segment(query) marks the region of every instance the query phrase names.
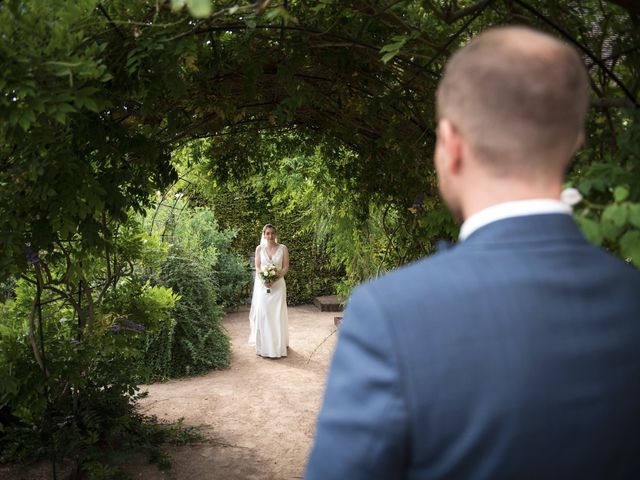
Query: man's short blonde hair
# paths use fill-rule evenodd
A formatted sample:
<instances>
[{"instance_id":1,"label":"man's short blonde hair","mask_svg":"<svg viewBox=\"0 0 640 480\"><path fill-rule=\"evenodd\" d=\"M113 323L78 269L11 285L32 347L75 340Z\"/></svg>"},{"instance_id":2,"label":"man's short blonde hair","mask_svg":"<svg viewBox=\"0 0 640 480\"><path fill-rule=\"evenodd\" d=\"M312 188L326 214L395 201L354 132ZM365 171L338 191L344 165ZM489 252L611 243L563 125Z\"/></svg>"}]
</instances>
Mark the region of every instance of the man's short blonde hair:
<instances>
[{"instance_id":1,"label":"man's short blonde hair","mask_svg":"<svg viewBox=\"0 0 640 480\"><path fill-rule=\"evenodd\" d=\"M542 169L565 170L578 140L582 136L584 120L588 106L588 77L580 57L573 48L549 35L524 27L503 27L486 31L452 56L447 64L437 92L437 109L439 118L446 118L459 130L476 156L492 168L495 173L504 175L519 174L529 175Z\"/></svg>"}]
</instances>

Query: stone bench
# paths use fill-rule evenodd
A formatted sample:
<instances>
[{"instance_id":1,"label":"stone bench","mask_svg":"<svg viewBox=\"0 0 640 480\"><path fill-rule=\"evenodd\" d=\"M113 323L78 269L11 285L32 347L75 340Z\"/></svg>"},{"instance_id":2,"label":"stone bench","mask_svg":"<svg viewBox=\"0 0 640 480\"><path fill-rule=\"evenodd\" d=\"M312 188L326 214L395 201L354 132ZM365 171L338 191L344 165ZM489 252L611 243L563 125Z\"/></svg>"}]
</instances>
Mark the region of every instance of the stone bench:
<instances>
[{"instance_id":1,"label":"stone bench","mask_svg":"<svg viewBox=\"0 0 640 480\"><path fill-rule=\"evenodd\" d=\"M342 297L335 295L329 295L327 296L321 296L314 298L313 302L315 306L323 312L342 312L343 308L344 299Z\"/></svg>"}]
</instances>

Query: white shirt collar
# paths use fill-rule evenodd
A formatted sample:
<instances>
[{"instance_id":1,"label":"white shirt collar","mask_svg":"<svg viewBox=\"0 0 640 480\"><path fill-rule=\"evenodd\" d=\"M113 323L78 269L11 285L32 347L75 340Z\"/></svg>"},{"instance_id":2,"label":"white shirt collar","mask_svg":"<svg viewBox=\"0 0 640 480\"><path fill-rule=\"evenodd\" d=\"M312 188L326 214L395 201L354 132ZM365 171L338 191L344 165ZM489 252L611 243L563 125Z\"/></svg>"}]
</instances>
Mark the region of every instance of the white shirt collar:
<instances>
[{"instance_id":1,"label":"white shirt collar","mask_svg":"<svg viewBox=\"0 0 640 480\"><path fill-rule=\"evenodd\" d=\"M487 208L476 213L465 220L461 227L459 235L459 241L463 241L480 228L490 223L500 220L513 217L544 214L566 214L570 215L572 212L571 206L559 200L551 199L532 199L530 200L525 200L505 202Z\"/></svg>"}]
</instances>

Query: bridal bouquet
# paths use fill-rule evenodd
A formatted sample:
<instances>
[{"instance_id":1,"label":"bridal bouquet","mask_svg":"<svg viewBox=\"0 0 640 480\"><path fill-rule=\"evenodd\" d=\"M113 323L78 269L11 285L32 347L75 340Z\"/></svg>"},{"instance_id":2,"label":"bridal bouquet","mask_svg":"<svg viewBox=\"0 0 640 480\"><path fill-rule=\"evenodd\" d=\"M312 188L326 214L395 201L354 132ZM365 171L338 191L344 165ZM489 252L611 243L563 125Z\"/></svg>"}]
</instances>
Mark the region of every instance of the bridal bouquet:
<instances>
[{"instance_id":1,"label":"bridal bouquet","mask_svg":"<svg viewBox=\"0 0 640 480\"><path fill-rule=\"evenodd\" d=\"M259 275L263 283L267 284L271 283L278 278L278 268L274 264L270 263L261 267L260 272L259 270ZM270 288L267 288L267 293L270 293Z\"/></svg>"}]
</instances>

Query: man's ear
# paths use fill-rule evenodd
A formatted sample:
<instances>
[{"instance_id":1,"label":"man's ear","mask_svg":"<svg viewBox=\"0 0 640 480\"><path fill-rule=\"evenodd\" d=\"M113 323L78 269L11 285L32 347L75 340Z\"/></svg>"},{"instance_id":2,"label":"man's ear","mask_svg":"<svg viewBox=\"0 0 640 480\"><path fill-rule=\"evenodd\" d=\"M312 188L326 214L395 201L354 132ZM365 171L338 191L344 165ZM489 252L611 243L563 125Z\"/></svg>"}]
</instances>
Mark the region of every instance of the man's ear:
<instances>
[{"instance_id":1,"label":"man's ear","mask_svg":"<svg viewBox=\"0 0 640 480\"><path fill-rule=\"evenodd\" d=\"M459 173L462 167L462 150L463 152L462 139L460 133L453 123L447 119L440 119L438 123L438 140L444 154L443 163L441 167L447 170L451 174L455 175Z\"/></svg>"}]
</instances>

